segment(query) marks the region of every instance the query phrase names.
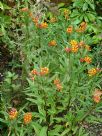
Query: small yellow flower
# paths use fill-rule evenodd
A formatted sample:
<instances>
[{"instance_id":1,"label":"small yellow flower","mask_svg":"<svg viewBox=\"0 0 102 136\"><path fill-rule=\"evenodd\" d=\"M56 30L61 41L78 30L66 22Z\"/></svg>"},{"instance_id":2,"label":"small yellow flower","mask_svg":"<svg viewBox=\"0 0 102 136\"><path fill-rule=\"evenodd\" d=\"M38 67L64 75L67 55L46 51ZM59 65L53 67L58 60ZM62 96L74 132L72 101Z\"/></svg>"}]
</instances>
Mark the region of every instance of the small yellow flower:
<instances>
[{"instance_id":1,"label":"small yellow flower","mask_svg":"<svg viewBox=\"0 0 102 136\"><path fill-rule=\"evenodd\" d=\"M97 74L97 69L95 68L93 68L89 70L88 71L89 76L93 76Z\"/></svg>"},{"instance_id":2,"label":"small yellow flower","mask_svg":"<svg viewBox=\"0 0 102 136\"><path fill-rule=\"evenodd\" d=\"M44 22L40 24L40 28L47 28L48 26L49 25L45 22Z\"/></svg>"},{"instance_id":3,"label":"small yellow flower","mask_svg":"<svg viewBox=\"0 0 102 136\"><path fill-rule=\"evenodd\" d=\"M64 15L65 15L69 14L69 10L67 9L64 10Z\"/></svg>"},{"instance_id":4,"label":"small yellow flower","mask_svg":"<svg viewBox=\"0 0 102 136\"><path fill-rule=\"evenodd\" d=\"M73 29L73 27L71 26L69 26L66 31L68 33L72 33Z\"/></svg>"},{"instance_id":5,"label":"small yellow flower","mask_svg":"<svg viewBox=\"0 0 102 136\"><path fill-rule=\"evenodd\" d=\"M29 112L27 113L25 113L24 118L24 124L27 124L31 122L32 118L32 114Z\"/></svg>"},{"instance_id":6,"label":"small yellow flower","mask_svg":"<svg viewBox=\"0 0 102 136\"><path fill-rule=\"evenodd\" d=\"M53 23L57 22L57 19L54 17L50 19L50 22Z\"/></svg>"},{"instance_id":7,"label":"small yellow flower","mask_svg":"<svg viewBox=\"0 0 102 136\"><path fill-rule=\"evenodd\" d=\"M73 46L71 49L71 50L73 53L77 53L78 51L78 46Z\"/></svg>"},{"instance_id":8,"label":"small yellow flower","mask_svg":"<svg viewBox=\"0 0 102 136\"><path fill-rule=\"evenodd\" d=\"M38 71L35 69L34 68L31 72L32 75L38 75Z\"/></svg>"},{"instance_id":9,"label":"small yellow flower","mask_svg":"<svg viewBox=\"0 0 102 136\"><path fill-rule=\"evenodd\" d=\"M55 40L53 40L49 42L49 46L56 46L57 44Z\"/></svg>"},{"instance_id":10,"label":"small yellow flower","mask_svg":"<svg viewBox=\"0 0 102 136\"><path fill-rule=\"evenodd\" d=\"M88 45L86 45L84 46L87 51L91 51L91 47Z\"/></svg>"},{"instance_id":11,"label":"small yellow flower","mask_svg":"<svg viewBox=\"0 0 102 136\"><path fill-rule=\"evenodd\" d=\"M9 118L12 120L16 118L18 114L17 110L14 108L12 108L9 113Z\"/></svg>"},{"instance_id":12,"label":"small yellow flower","mask_svg":"<svg viewBox=\"0 0 102 136\"><path fill-rule=\"evenodd\" d=\"M54 82L55 85L60 84L60 80L59 79L55 79Z\"/></svg>"},{"instance_id":13,"label":"small yellow flower","mask_svg":"<svg viewBox=\"0 0 102 136\"><path fill-rule=\"evenodd\" d=\"M74 46L78 47L78 44L76 40L71 40L70 43L72 47L76 47Z\"/></svg>"},{"instance_id":14,"label":"small yellow flower","mask_svg":"<svg viewBox=\"0 0 102 136\"><path fill-rule=\"evenodd\" d=\"M94 102L99 103L101 99L102 91L97 89L95 89L95 91L93 95L93 98Z\"/></svg>"},{"instance_id":15,"label":"small yellow flower","mask_svg":"<svg viewBox=\"0 0 102 136\"><path fill-rule=\"evenodd\" d=\"M56 84L57 90L60 92L62 89L63 88L61 84L59 83L60 84Z\"/></svg>"},{"instance_id":16,"label":"small yellow flower","mask_svg":"<svg viewBox=\"0 0 102 136\"><path fill-rule=\"evenodd\" d=\"M80 46L78 47L83 47L84 45L84 41L80 41L78 45Z\"/></svg>"},{"instance_id":17,"label":"small yellow flower","mask_svg":"<svg viewBox=\"0 0 102 136\"><path fill-rule=\"evenodd\" d=\"M82 22L79 27L76 31L79 32L84 32L86 30L87 24L86 22Z\"/></svg>"},{"instance_id":18,"label":"small yellow flower","mask_svg":"<svg viewBox=\"0 0 102 136\"><path fill-rule=\"evenodd\" d=\"M86 56L84 59L85 62L90 63L92 62L92 59L90 57Z\"/></svg>"},{"instance_id":19,"label":"small yellow flower","mask_svg":"<svg viewBox=\"0 0 102 136\"><path fill-rule=\"evenodd\" d=\"M28 10L28 8L26 7L24 8L22 8L21 11L23 12L27 12Z\"/></svg>"},{"instance_id":20,"label":"small yellow flower","mask_svg":"<svg viewBox=\"0 0 102 136\"><path fill-rule=\"evenodd\" d=\"M41 68L40 76L41 75L47 75L49 72L49 68L45 67Z\"/></svg>"}]
</instances>

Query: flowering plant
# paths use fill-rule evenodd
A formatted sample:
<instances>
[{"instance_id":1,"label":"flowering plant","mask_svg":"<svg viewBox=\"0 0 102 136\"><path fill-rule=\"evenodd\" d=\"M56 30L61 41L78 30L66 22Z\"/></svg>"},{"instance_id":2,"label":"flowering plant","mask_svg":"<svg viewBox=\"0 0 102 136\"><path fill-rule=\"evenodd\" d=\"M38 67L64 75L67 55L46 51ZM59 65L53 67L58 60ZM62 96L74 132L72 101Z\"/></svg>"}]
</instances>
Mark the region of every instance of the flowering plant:
<instances>
[{"instance_id":1,"label":"flowering plant","mask_svg":"<svg viewBox=\"0 0 102 136\"><path fill-rule=\"evenodd\" d=\"M22 34L17 37L18 38L16 42L17 48L20 51L19 56L21 67L21 71L20 75L15 77L15 74L11 74L6 79L1 88L6 91L9 89L9 98L12 93L15 95L21 94L19 95L20 104L17 104L13 101L19 97L15 97L14 99L5 100L5 97L3 97L2 102L4 111L0 113L3 115L1 121L6 123L8 129L7 131L8 135L13 134L23 136L27 135L46 136L80 136L84 136L88 135L84 128L84 124L92 123L96 122L100 122L100 117L96 117L98 113L100 116L102 106L101 99L102 94L101 85L102 69L94 64L92 50L90 45L92 44L91 37L87 32L87 28L88 24L84 21L77 25L71 20L68 12L64 12L59 16L58 16L56 21L53 22L48 20L44 17L40 18L35 17L29 8L24 7L19 12L21 20L19 20L21 25L21 30ZM15 107L17 108L10 108L9 113L7 106ZM4 92L2 92L2 96L4 96ZM8 36L6 40L10 39ZM17 88L15 87L19 84ZM21 107L21 103L23 106Z\"/></svg>"}]
</instances>

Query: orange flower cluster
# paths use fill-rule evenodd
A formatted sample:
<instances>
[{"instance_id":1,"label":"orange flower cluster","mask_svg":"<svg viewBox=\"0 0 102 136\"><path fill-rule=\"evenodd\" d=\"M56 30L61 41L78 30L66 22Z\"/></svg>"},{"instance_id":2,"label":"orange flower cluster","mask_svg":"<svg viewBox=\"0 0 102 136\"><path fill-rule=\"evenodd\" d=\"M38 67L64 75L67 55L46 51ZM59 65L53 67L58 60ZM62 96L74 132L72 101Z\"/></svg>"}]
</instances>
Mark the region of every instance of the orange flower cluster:
<instances>
[{"instance_id":1,"label":"orange flower cluster","mask_svg":"<svg viewBox=\"0 0 102 136\"><path fill-rule=\"evenodd\" d=\"M54 17L50 19L50 23L53 23L57 22L57 19Z\"/></svg>"},{"instance_id":2,"label":"orange flower cluster","mask_svg":"<svg viewBox=\"0 0 102 136\"><path fill-rule=\"evenodd\" d=\"M65 19L68 19L69 18L68 14L69 16L69 10L65 9L64 11L64 15Z\"/></svg>"},{"instance_id":3,"label":"orange flower cluster","mask_svg":"<svg viewBox=\"0 0 102 136\"><path fill-rule=\"evenodd\" d=\"M79 27L76 31L79 32L84 32L86 30L87 24L86 22L82 22Z\"/></svg>"},{"instance_id":4,"label":"orange flower cluster","mask_svg":"<svg viewBox=\"0 0 102 136\"><path fill-rule=\"evenodd\" d=\"M101 99L102 91L97 89L96 89L93 95L93 98L94 102L99 103Z\"/></svg>"},{"instance_id":5,"label":"orange flower cluster","mask_svg":"<svg viewBox=\"0 0 102 136\"><path fill-rule=\"evenodd\" d=\"M71 26L69 26L66 31L68 33L72 33L73 29L73 27Z\"/></svg>"},{"instance_id":6,"label":"orange flower cluster","mask_svg":"<svg viewBox=\"0 0 102 136\"><path fill-rule=\"evenodd\" d=\"M44 29L48 27L48 24L46 22L42 22L39 26L39 28Z\"/></svg>"},{"instance_id":7,"label":"orange flower cluster","mask_svg":"<svg viewBox=\"0 0 102 136\"><path fill-rule=\"evenodd\" d=\"M35 24L37 26L38 25L38 21L39 21L37 17L33 17L32 20Z\"/></svg>"},{"instance_id":8,"label":"orange flower cluster","mask_svg":"<svg viewBox=\"0 0 102 136\"><path fill-rule=\"evenodd\" d=\"M90 57L86 56L84 59L85 62L90 63L92 62L92 59Z\"/></svg>"},{"instance_id":9,"label":"orange flower cluster","mask_svg":"<svg viewBox=\"0 0 102 136\"><path fill-rule=\"evenodd\" d=\"M49 42L49 46L56 46L57 44L55 40L53 40Z\"/></svg>"},{"instance_id":10,"label":"orange flower cluster","mask_svg":"<svg viewBox=\"0 0 102 136\"><path fill-rule=\"evenodd\" d=\"M87 51L91 51L91 47L88 45L86 45L84 46Z\"/></svg>"},{"instance_id":11,"label":"orange flower cluster","mask_svg":"<svg viewBox=\"0 0 102 136\"><path fill-rule=\"evenodd\" d=\"M35 69L34 68L31 72L32 75L38 75L39 74L37 70Z\"/></svg>"},{"instance_id":12,"label":"orange flower cluster","mask_svg":"<svg viewBox=\"0 0 102 136\"><path fill-rule=\"evenodd\" d=\"M32 81L34 81L35 77L40 74L39 73L36 69L33 69L30 73L29 75Z\"/></svg>"},{"instance_id":13,"label":"orange flower cluster","mask_svg":"<svg viewBox=\"0 0 102 136\"><path fill-rule=\"evenodd\" d=\"M27 124L31 122L32 118L32 114L29 112L27 113L25 113L24 118L24 124Z\"/></svg>"},{"instance_id":14,"label":"orange flower cluster","mask_svg":"<svg viewBox=\"0 0 102 136\"><path fill-rule=\"evenodd\" d=\"M80 47L84 47L84 41L80 41L78 45Z\"/></svg>"},{"instance_id":15,"label":"orange flower cluster","mask_svg":"<svg viewBox=\"0 0 102 136\"><path fill-rule=\"evenodd\" d=\"M33 80L34 80L36 76L48 75L47 74L49 73L49 69L46 67L44 67L40 69L40 72L39 72L35 69L32 70L29 75L32 81Z\"/></svg>"},{"instance_id":16,"label":"orange flower cluster","mask_svg":"<svg viewBox=\"0 0 102 136\"><path fill-rule=\"evenodd\" d=\"M9 113L9 118L12 120L16 118L18 114L17 110L14 108L12 108Z\"/></svg>"},{"instance_id":17,"label":"orange flower cluster","mask_svg":"<svg viewBox=\"0 0 102 136\"><path fill-rule=\"evenodd\" d=\"M71 47L72 45L71 51L74 53L78 52L78 48L79 48L77 41L73 40L70 41Z\"/></svg>"},{"instance_id":18,"label":"orange flower cluster","mask_svg":"<svg viewBox=\"0 0 102 136\"><path fill-rule=\"evenodd\" d=\"M49 68L45 67L43 67L42 69L41 67L40 75L47 75L49 72Z\"/></svg>"},{"instance_id":19,"label":"orange flower cluster","mask_svg":"<svg viewBox=\"0 0 102 136\"><path fill-rule=\"evenodd\" d=\"M80 62L85 62L89 64L92 62L92 59L88 56L85 57L80 59Z\"/></svg>"},{"instance_id":20,"label":"orange flower cluster","mask_svg":"<svg viewBox=\"0 0 102 136\"><path fill-rule=\"evenodd\" d=\"M60 91L62 90L62 86L59 79L55 79L54 81L54 85L56 85L57 90Z\"/></svg>"},{"instance_id":21,"label":"orange flower cluster","mask_svg":"<svg viewBox=\"0 0 102 136\"><path fill-rule=\"evenodd\" d=\"M28 12L28 8L26 7L24 8L22 8L21 11L24 12Z\"/></svg>"},{"instance_id":22,"label":"orange flower cluster","mask_svg":"<svg viewBox=\"0 0 102 136\"><path fill-rule=\"evenodd\" d=\"M71 52L71 48L67 47L65 49L66 53L70 53Z\"/></svg>"},{"instance_id":23,"label":"orange flower cluster","mask_svg":"<svg viewBox=\"0 0 102 136\"><path fill-rule=\"evenodd\" d=\"M97 68L92 68L89 70L88 71L89 76L92 76L96 75L98 71L97 72Z\"/></svg>"}]
</instances>

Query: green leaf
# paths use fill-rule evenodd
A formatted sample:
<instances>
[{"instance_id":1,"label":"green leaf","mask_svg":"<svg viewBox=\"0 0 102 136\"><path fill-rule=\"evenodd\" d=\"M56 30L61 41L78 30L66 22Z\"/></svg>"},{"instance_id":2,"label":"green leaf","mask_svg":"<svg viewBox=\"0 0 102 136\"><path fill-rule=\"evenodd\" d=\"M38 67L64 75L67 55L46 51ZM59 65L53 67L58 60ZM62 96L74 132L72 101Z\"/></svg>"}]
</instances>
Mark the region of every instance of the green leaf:
<instances>
[{"instance_id":1,"label":"green leaf","mask_svg":"<svg viewBox=\"0 0 102 136\"><path fill-rule=\"evenodd\" d=\"M39 135L37 136L47 136L47 127L43 127L41 130Z\"/></svg>"},{"instance_id":2,"label":"green leaf","mask_svg":"<svg viewBox=\"0 0 102 136\"><path fill-rule=\"evenodd\" d=\"M93 4L90 0L86 0L86 1L90 7L91 9L95 10L94 2Z\"/></svg>"},{"instance_id":3,"label":"green leaf","mask_svg":"<svg viewBox=\"0 0 102 136\"><path fill-rule=\"evenodd\" d=\"M37 122L33 122L32 125L32 126L34 129L37 136L39 136L40 130L41 132L41 127Z\"/></svg>"},{"instance_id":4,"label":"green leaf","mask_svg":"<svg viewBox=\"0 0 102 136\"><path fill-rule=\"evenodd\" d=\"M59 3L58 6L58 8L64 7L65 3Z\"/></svg>"},{"instance_id":5,"label":"green leaf","mask_svg":"<svg viewBox=\"0 0 102 136\"><path fill-rule=\"evenodd\" d=\"M3 4L4 3L0 2L0 9L3 10L4 10Z\"/></svg>"},{"instance_id":6,"label":"green leaf","mask_svg":"<svg viewBox=\"0 0 102 136\"><path fill-rule=\"evenodd\" d=\"M70 130L69 128L65 130L65 132L64 130L60 136L66 136L66 133L67 135Z\"/></svg>"},{"instance_id":7,"label":"green leaf","mask_svg":"<svg viewBox=\"0 0 102 136\"><path fill-rule=\"evenodd\" d=\"M83 7L83 11L86 11L88 8L88 4L86 3L84 3Z\"/></svg>"}]
</instances>

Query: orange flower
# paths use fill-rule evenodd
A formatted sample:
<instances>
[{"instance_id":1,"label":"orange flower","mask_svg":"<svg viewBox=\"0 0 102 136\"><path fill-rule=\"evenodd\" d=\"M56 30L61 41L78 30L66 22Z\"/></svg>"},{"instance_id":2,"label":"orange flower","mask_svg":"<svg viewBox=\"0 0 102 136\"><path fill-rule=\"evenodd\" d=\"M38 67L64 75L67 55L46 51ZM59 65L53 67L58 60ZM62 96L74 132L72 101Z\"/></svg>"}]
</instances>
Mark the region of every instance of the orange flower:
<instances>
[{"instance_id":1,"label":"orange flower","mask_svg":"<svg viewBox=\"0 0 102 136\"><path fill-rule=\"evenodd\" d=\"M59 79L55 79L54 82L55 85L60 84L60 80Z\"/></svg>"},{"instance_id":2,"label":"orange flower","mask_svg":"<svg viewBox=\"0 0 102 136\"><path fill-rule=\"evenodd\" d=\"M22 8L21 11L23 12L27 12L28 10L28 8L26 7L24 8Z\"/></svg>"},{"instance_id":3,"label":"orange flower","mask_svg":"<svg viewBox=\"0 0 102 136\"><path fill-rule=\"evenodd\" d=\"M79 32L84 32L86 30L87 24L86 22L82 22L79 27L76 31Z\"/></svg>"},{"instance_id":4,"label":"orange flower","mask_svg":"<svg viewBox=\"0 0 102 136\"><path fill-rule=\"evenodd\" d=\"M33 13L31 12L29 12L29 16L33 19Z\"/></svg>"},{"instance_id":5,"label":"orange flower","mask_svg":"<svg viewBox=\"0 0 102 136\"><path fill-rule=\"evenodd\" d=\"M47 75L49 72L49 68L45 67L43 68L41 68L40 76L41 75Z\"/></svg>"},{"instance_id":6,"label":"orange flower","mask_svg":"<svg viewBox=\"0 0 102 136\"><path fill-rule=\"evenodd\" d=\"M78 46L73 46L71 50L73 53L77 53L78 51Z\"/></svg>"},{"instance_id":7,"label":"orange flower","mask_svg":"<svg viewBox=\"0 0 102 136\"><path fill-rule=\"evenodd\" d=\"M27 124L31 122L32 118L32 114L29 112L27 113L25 113L24 118L24 124Z\"/></svg>"},{"instance_id":8,"label":"orange flower","mask_svg":"<svg viewBox=\"0 0 102 136\"><path fill-rule=\"evenodd\" d=\"M40 28L47 28L48 26L49 25L45 22L44 22L40 24Z\"/></svg>"},{"instance_id":9,"label":"orange flower","mask_svg":"<svg viewBox=\"0 0 102 136\"><path fill-rule=\"evenodd\" d=\"M80 62L84 62L84 59L82 58L81 57Z\"/></svg>"},{"instance_id":10,"label":"orange flower","mask_svg":"<svg viewBox=\"0 0 102 136\"><path fill-rule=\"evenodd\" d=\"M78 47L83 47L84 45L84 41L80 41L78 45L80 46Z\"/></svg>"},{"instance_id":11,"label":"orange flower","mask_svg":"<svg viewBox=\"0 0 102 136\"><path fill-rule=\"evenodd\" d=\"M35 69L34 68L31 72L32 75L38 75L38 71Z\"/></svg>"},{"instance_id":12,"label":"orange flower","mask_svg":"<svg viewBox=\"0 0 102 136\"><path fill-rule=\"evenodd\" d=\"M84 59L85 62L90 63L92 62L92 59L90 57L86 56Z\"/></svg>"},{"instance_id":13,"label":"orange flower","mask_svg":"<svg viewBox=\"0 0 102 136\"><path fill-rule=\"evenodd\" d=\"M97 74L97 69L95 68L93 68L89 70L88 71L89 76L93 76Z\"/></svg>"},{"instance_id":14,"label":"orange flower","mask_svg":"<svg viewBox=\"0 0 102 136\"><path fill-rule=\"evenodd\" d=\"M57 44L55 40L53 40L49 42L49 46L56 46Z\"/></svg>"},{"instance_id":15,"label":"orange flower","mask_svg":"<svg viewBox=\"0 0 102 136\"><path fill-rule=\"evenodd\" d=\"M69 10L67 9L64 10L64 15L68 15L69 14Z\"/></svg>"},{"instance_id":16,"label":"orange flower","mask_svg":"<svg viewBox=\"0 0 102 136\"><path fill-rule=\"evenodd\" d=\"M71 26L67 28L66 32L68 33L72 33L73 29L73 27Z\"/></svg>"},{"instance_id":17,"label":"orange flower","mask_svg":"<svg viewBox=\"0 0 102 136\"><path fill-rule=\"evenodd\" d=\"M9 118L12 120L16 118L18 114L17 110L14 108L12 108L9 113Z\"/></svg>"},{"instance_id":18,"label":"orange flower","mask_svg":"<svg viewBox=\"0 0 102 136\"><path fill-rule=\"evenodd\" d=\"M63 87L62 86L60 83L58 84L56 84L57 90L60 91L61 91Z\"/></svg>"},{"instance_id":19,"label":"orange flower","mask_svg":"<svg viewBox=\"0 0 102 136\"><path fill-rule=\"evenodd\" d=\"M86 45L84 46L87 51L91 51L91 49L89 45Z\"/></svg>"},{"instance_id":20,"label":"orange flower","mask_svg":"<svg viewBox=\"0 0 102 136\"><path fill-rule=\"evenodd\" d=\"M65 50L67 53L71 52L71 48L66 47Z\"/></svg>"},{"instance_id":21,"label":"orange flower","mask_svg":"<svg viewBox=\"0 0 102 136\"><path fill-rule=\"evenodd\" d=\"M34 81L35 77L31 77L31 80Z\"/></svg>"},{"instance_id":22,"label":"orange flower","mask_svg":"<svg viewBox=\"0 0 102 136\"><path fill-rule=\"evenodd\" d=\"M93 95L93 98L94 102L99 103L101 99L100 96L101 98L102 92L102 91L97 89L96 89Z\"/></svg>"},{"instance_id":23,"label":"orange flower","mask_svg":"<svg viewBox=\"0 0 102 136\"><path fill-rule=\"evenodd\" d=\"M35 24L38 24L38 18L36 17L37 18L33 17L32 19Z\"/></svg>"},{"instance_id":24,"label":"orange flower","mask_svg":"<svg viewBox=\"0 0 102 136\"><path fill-rule=\"evenodd\" d=\"M54 17L50 19L51 24L52 23L55 23L57 21L56 18L55 19Z\"/></svg>"},{"instance_id":25,"label":"orange flower","mask_svg":"<svg viewBox=\"0 0 102 136\"><path fill-rule=\"evenodd\" d=\"M73 48L73 46L76 47L74 46L78 47L78 44L76 40L71 40L70 43Z\"/></svg>"}]
</instances>

